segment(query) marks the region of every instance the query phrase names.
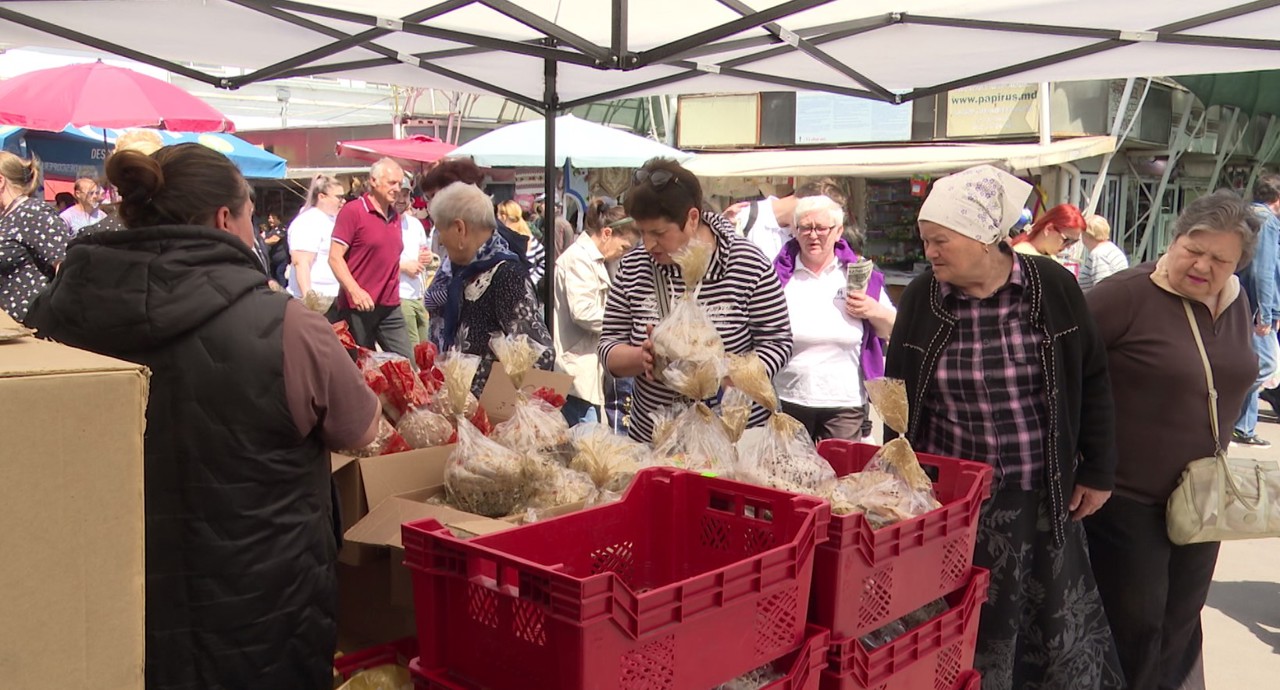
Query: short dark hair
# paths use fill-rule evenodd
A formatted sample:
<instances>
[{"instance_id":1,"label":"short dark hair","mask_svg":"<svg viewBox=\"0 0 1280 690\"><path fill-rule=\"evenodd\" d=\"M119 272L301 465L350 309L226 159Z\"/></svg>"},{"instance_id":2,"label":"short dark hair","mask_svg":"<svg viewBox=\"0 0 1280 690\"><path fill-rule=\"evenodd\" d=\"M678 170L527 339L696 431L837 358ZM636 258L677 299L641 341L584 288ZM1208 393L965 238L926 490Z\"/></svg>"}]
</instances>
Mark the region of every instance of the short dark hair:
<instances>
[{"instance_id":1,"label":"short dark hair","mask_svg":"<svg viewBox=\"0 0 1280 690\"><path fill-rule=\"evenodd\" d=\"M1256 202L1267 204L1271 204L1280 198L1280 175L1276 174L1267 174L1259 178L1255 183L1253 190L1253 197Z\"/></svg>"},{"instance_id":2,"label":"short dark hair","mask_svg":"<svg viewBox=\"0 0 1280 690\"><path fill-rule=\"evenodd\" d=\"M237 213L249 199L250 190L239 170L226 156L199 143L184 143L162 148L149 156L134 150L115 152L107 161L107 176L120 193L119 213L126 227L133 228L166 225L209 225L219 208L226 207Z\"/></svg>"},{"instance_id":3,"label":"short dark hair","mask_svg":"<svg viewBox=\"0 0 1280 690\"><path fill-rule=\"evenodd\" d=\"M667 158L653 158L646 162L634 175L625 199L625 208L629 216L638 220L647 220L662 218L675 223L684 223L690 209L703 209L703 192L697 177L674 160ZM662 184L654 184L653 176L667 177L668 181Z\"/></svg>"},{"instance_id":4,"label":"short dark hair","mask_svg":"<svg viewBox=\"0 0 1280 690\"><path fill-rule=\"evenodd\" d=\"M418 183L420 192L427 195L432 195L455 182L462 182L483 188L485 174L475 162L468 158L441 160L429 171L422 176Z\"/></svg>"},{"instance_id":5,"label":"short dark hair","mask_svg":"<svg viewBox=\"0 0 1280 690\"><path fill-rule=\"evenodd\" d=\"M73 194L69 192L58 192L55 196L55 204L59 205L74 206L77 202Z\"/></svg>"}]
</instances>

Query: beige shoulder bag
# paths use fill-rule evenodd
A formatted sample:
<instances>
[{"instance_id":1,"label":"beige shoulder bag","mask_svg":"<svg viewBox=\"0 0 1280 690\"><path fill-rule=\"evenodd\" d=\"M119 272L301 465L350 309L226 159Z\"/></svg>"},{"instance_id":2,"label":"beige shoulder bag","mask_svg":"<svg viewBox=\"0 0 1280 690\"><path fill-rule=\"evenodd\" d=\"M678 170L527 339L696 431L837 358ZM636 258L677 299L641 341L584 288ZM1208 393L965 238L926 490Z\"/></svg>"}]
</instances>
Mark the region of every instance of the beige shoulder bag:
<instances>
[{"instance_id":1,"label":"beige shoulder bag","mask_svg":"<svg viewBox=\"0 0 1280 690\"><path fill-rule=\"evenodd\" d=\"M1217 396L1212 370L1197 322L1190 302L1184 299L1183 303L1203 364L1209 391L1208 399L1210 422L1216 450L1215 455L1191 461L1183 472L1179 484L1167 503L1167 529L1170 540L1179 545L1194 543L1280 536L1280 466L1277 462L1228 457L1220 442Z\"/></svg>"}]
</instances>

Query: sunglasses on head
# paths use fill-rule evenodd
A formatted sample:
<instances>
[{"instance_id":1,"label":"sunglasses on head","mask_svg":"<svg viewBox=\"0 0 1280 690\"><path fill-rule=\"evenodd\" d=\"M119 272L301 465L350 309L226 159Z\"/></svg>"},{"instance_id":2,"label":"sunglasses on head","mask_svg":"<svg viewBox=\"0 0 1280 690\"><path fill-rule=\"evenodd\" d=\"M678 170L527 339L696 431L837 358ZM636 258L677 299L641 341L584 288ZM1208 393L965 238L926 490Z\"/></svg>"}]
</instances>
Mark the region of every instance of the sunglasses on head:
<instances>
[{"instance_id":1,"label":"sunglasses on head","mask_svg":"<svg viewBox=\"0 0 1280 690\"><path fill-rule=\"evenodd\" d=\"M680 186L680 182L673 172L661 169L655 170L650 170L642 168L635 171L633 179L636 184L643 184L647 183L656 191L661 191L669 183L674 181L677 186Z\"/></svg>"}]
</instances>

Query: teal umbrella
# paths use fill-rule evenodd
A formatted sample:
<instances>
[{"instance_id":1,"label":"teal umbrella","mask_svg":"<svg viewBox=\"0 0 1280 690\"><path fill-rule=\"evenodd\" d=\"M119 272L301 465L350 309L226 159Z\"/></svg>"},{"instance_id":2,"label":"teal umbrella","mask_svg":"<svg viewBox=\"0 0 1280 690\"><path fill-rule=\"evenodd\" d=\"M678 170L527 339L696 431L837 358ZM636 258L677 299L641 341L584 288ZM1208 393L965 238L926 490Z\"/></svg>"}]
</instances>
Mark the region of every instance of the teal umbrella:
<instances>
[{"instance_id":1,"label":"teal umbrella","mask_svg":"<svg viewBox=\"0 0 1280 690\"><path fill-rule=\"evenodd\" d=\"M1206 107L1217 105L1232 106L1251 116L1264 115L1280 115L1280 70L1173 77L1176 81L1193 93Z\"/></svg>"}]
</instances>

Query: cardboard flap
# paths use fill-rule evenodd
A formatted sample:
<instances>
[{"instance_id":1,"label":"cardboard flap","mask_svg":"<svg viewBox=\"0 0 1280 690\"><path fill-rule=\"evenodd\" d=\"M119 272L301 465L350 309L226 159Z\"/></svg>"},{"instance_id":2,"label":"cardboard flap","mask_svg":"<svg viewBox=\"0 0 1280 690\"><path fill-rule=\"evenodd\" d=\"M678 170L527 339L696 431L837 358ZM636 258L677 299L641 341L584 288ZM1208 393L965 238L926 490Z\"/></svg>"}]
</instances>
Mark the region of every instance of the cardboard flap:
<instances>
[{"instance_id":1,"label":"cardboard flap","mask_svg":"<svg viewBox=\"0 0 1280 690\"><path fill-rule=\"evenodd\" d=\"M454 447L450 445L437 448L424 449L360 459L359 464L367 505L372 509L390 497L419 489L443 484L445 467Z\"/></svg>"},{"instance_id":2,"label":"cardboard flap","mask_svg":"<svg viewBox=\"0 0 1280 690\"><path fill-rule=\"evenodd\" d=\"M132 371L144 373L149 376L146 368L140 365L47 341L26 337L0 343L3 356L0 360L0 378L49 375Z\"/></svg>"},{"instance_id":3,"label":"cardboard flap","mask_svg":"<svg viewBox=\"0 0 1280 690\"><path fill-rule=\"evenodd\" d=\"M491 421L497 423L510 419L514 405L517 400L517 389L501 363L495 362L479 401L486 411ZM524 389L535 390L541 388L548 388L563 396L568 394L574 381L572 376L558 372L534 369L527 373L524 380Z\"/></svg>"},{"instance_id":4,"label":"cardboard flap","mask_svg":"<svg viewBox=\"0 0 1280 690\"><path fill-rule=\"evenodd\" d=\"M335 453L331 453L331 473L336 473L348 465L356 461L356 458Z\"/></svg>"},{"instance_id":5,"label":"cardboard flap","mask_svg":"<svg viewBox=\"0 0 1280 690\"><path fill-rule=\"evenodd\" d=\"M431 518L452 529L473 535L486 534L511 528L511 524L458 510L448 506L430 504L425 501L445 491L442 485L391 497L381 503L344 535L348 541L373 546L401 547L401 525L407 522Z\"/></svg>"}]
</instances>

